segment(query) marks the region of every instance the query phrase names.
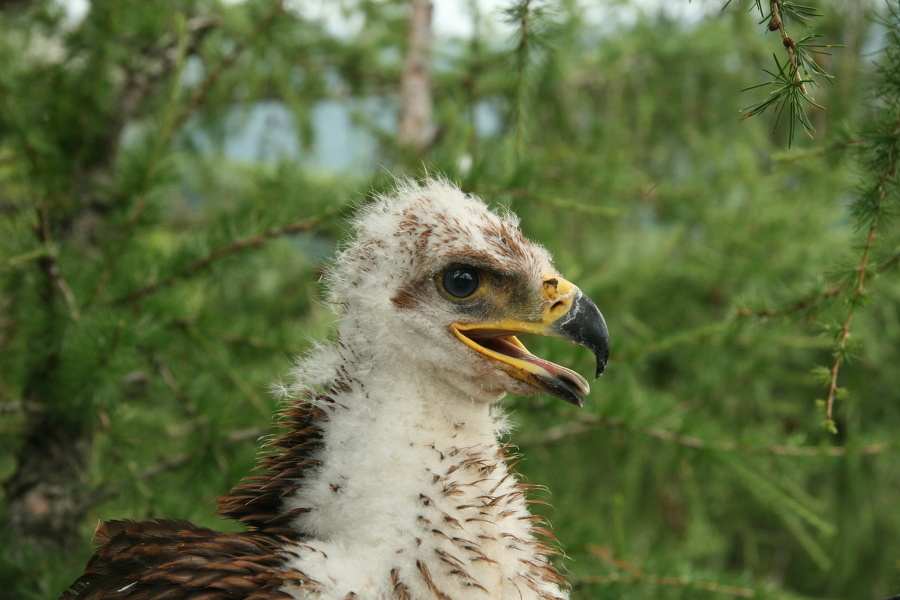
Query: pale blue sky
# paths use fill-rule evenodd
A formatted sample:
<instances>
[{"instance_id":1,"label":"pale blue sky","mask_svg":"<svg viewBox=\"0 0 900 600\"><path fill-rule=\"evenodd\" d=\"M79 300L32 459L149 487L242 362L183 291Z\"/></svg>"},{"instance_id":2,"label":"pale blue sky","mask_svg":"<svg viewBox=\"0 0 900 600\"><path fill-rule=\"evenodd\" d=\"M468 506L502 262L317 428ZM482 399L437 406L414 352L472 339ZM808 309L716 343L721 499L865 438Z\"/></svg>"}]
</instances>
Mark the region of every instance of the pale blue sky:
<instances>
[{"instance_id":1,"label":"pale blue sky","mask_svg":"<svg viewBox=\"0 0 900 600\"><path fill-rule=\"evenodd\" d=\"M672 18L684 20L694 20L705 14L719 11L726 0L632 0L625 2L618 0L581 0L585 20L600 23L633 21L641 12L657 12L662 9ZM473 28L471 14L472 0L434 0L434 24L436 32L439 36L469 37ZM338 30L354 27L353 19L343 18L340 14L341 3L334 0L288 0L289 7L311 18L324 18L328 26ZM483 25L489 30L495 29L503 34L506 26L501 21L500 9L511 4L512 0L474 0L485 19ZM57 0L68 10L71 21L76 22L83 17L89 6L89 0ZM236 2L243 0L230 0Z\"/></svg>"}]
</instances>

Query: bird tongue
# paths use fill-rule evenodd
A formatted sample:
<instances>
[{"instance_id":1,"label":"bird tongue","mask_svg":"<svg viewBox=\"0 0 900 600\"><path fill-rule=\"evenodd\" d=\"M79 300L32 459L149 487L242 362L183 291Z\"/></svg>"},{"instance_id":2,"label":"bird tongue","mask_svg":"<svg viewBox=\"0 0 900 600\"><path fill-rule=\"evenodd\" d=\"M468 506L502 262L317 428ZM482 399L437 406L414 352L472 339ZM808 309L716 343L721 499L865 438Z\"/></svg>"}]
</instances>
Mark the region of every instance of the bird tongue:
<instances>
[{"instance_id":1,"label":"bird tongue","mask_svg":"<svg viewBox=\"0 0 900 600\"><path fill-rule=\"evenodd\" d=\"M480 343L489 348L518 360L529 363L538 369L534 375L542 379L555 380L561 383L566 387L573 388L582 394L587 394L590 390L588 382L577 372L538 357L530 353L515 336L506 336L493 338L479 339Z\"/></svg>"}]
</instances>

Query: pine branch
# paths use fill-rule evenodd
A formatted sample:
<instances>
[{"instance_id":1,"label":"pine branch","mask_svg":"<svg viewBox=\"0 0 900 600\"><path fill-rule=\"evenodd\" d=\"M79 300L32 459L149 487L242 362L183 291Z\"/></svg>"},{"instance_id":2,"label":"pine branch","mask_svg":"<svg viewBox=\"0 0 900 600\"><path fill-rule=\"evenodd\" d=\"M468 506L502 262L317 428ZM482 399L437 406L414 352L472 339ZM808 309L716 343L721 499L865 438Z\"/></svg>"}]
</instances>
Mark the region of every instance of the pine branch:
<instances>
[{"instance_id":1,"label":"pine branch","mask_svg":"<svg viewBox=\"0 0 900 600\"><path fill-rule=\"evenodd\" d=\"M156 92L162 83L173 74L181 60L181 52L178 51L179 45L184 45L184 55L195 55L206 35L221 24L221 19L217 15L191 18L185 25L185 39L182 44L176 34L170 31L163 36L152 46L137 55L132 61L133 67L125 73L126 80L118 96L116 109L117 125L114 131L118 133L126 125L139 114L149 97ZM119 140L117 134L110 139Z\"/></svg>"},{"instance_id":2,"label":"pine branch","mask_svg":"<svg viewBox=\"0 0 900 600\"><path fill-rule=\"evenodd\" d=\"M56 289L68 308L70 321L75 322L80 321L80 311L71 288L59 270L56 253L53 249L53 242L50 231L48 208L45 204L41 203L36 206L37 221L34 231L44 251L38 259L39 268L48 281L50 289Z\"/></svg>"},{"instance_id":3,"label":"pine branch","mask_svg":"<svg viewBox=\"0 0 900 600\"><path fill-rule=\"evenodd\" d=\"M634 349L629 352L618 353L615 357L617 361L625 362L633 360L639 357L645 357L662 352L679 345L691 342L726 331L733 326L735 317L730 315L718 321L709 322L687 330L679 331L665 337L655 340L651 343L639 348Z\"/></svg>"},{"instance_id":4,"label":"pine branch","mask_svg":"<svg viewBox=\"0 0 900 600\"><path fill-rule=\"evenodd\" d=\"M201 106L212 89L224 73L232 67L249 46L265 33L278 17L284 13L284 0L276 0L264 17L258 21L251 33L247 36L236 41L232 49L199 85L177 116L168 132L166 142L181 129L192 113Z\"/></svg>"},{"instance_id":5,"label":"pine branch","mask_svg":"<svg viewBox=\"0 0 900 600\"><path fill-rule=\"evenodd\" d=\"M524 109L525 101L525 74L528 62L530 48L529 44L530 32L530 8L531 0L523 0L509 9L508 16L510 21L518 24L518 42L515 50L516 66L515 113L515 129L517 154L521 152L524 147L525 127Z\"/></svg>"},{"instance_id":6,"label":"pine branch","mask_svg":"<svg viewBox=\"0 0 900 600\"><path fill-rule=\"evenodd\" d=\"M845 290L847 284L837 284L825 290L814 296L801 299L783 307L754 309L744 308L737 309L734 314L737 317L749 317L768 318L788 315L808 310L823 300L838 296Z\"/></svg>"},{"instance_id":7,"label":"pine branch","mask_svg":"<svg viewBox=\"0 0 900 600\"><path fill-rule=\"evenodd\" d=\"M683 577L664 576L645 574L643 572L640 576L634 575L597 575L580 577L572 581L572 586L601 585L650 585L662 587L670 587L683 588L685 593L689 590L700 590L738 598L759 598L754 590L709 581L695 580Z\"/></svg>"},{"instance_id":8,"label":"pine branch","mask_svg":"<svg viewBox=\"0 0 900 600\"><path fill-rule=\"evenodd\" d=\"M651 438L698 450L704 450L792 457L841 457L849 455L868 456L900 451L900 445L896 442L878 442L852 448L844 446L798 446L771 444L762 446L741 445L733 442L708 441L692 436L688 436L663 429L654 427L630 428L626 422L621 419L585 414L578 417L578 422L565 424L548 429L538 436L526 437L521 438L518 443L524 446L548 444L577 435L588 434L600 427L616 429L627 429Z\"/></svg>"},{"instance_id":9,"label":"pine branch","mask_svg":"<svg viewBox=\"0 0 900 600\"><path fill-rule=\"evenodd\" d=\"M271 409L265 401L260 398L257 387L252 385L228 364L224 364L212 345L203 333L198 331L190 321L180 319L177 323L196 345L197 349L202 350L209 363L203 367L202 371L210 371L210 364L226 380L230 381L234 388L241 391L252 405L263 415L271 415Z\"/></svg>"},{"instance_id":10,"label":"pine branch","mask_svg":"<svg viewBox=\"0 0 900 600\"><path fill-rule=\"evenodd\" d=\"M33 262L50 256L49 250L43 247L21 254L7 258L4 264L0 265L0 271L5 270L13 270L27 265Z\"/></svg>"},{"instance_id":11,"label":"pine branch","mask_svg":"<svg viewBox=\"0 0 900 600\"><path fill-rule=\"evenodd\" d=\"M771 18L768 25L769 30L777 29L782 37L782 42L788 55L791 64L793 68L793 81L799 85L799 89L802 94L808 93L800 74L801 61L797 54L794 41L788 34L782 17L780 8L781 2L778 0L770 0Z\"/></svg>"},{"instance_id":12,"label":"pine branch","mask_svg":"<svg viewBox=\"0 0 900 600\"><path fill-rule=\"evenodd\" d=\"M751 317L766 318L786 316L807 310L824 300L840 296L853 282L848 282L836 284L812 296L806 297L784 306L773 308L763 308L759 309L741 308L735 311L734 316L739 317ZM900 264L900 251L881 262L877 267L867 267L868 271L880 274Z\"/></svg>"},{"instance_id":13,"label":"pine branch","mask_svg":"<svg viewBox=\"0 0 900 600\"><path fill-rule=\"evenodd\" d=\"M850 351L851 327L855 314L866 301L866 281L871 270L870 261L880 228L900 204L900 120L900 103L896 94L900 86L900 8L892 7L884 21L888 39L883 59L878 66L879 78L875 88L875 99L881 103L864 126L867 133L862 138L866 141L857 147L862 174L860 189L851 209L858 228L867 231L845 317L838 331L834 351L834 359L828 371L826 399L821 402L825 412L824 428L833 433L837 432L833 411L835 401L845 395L847 391L838 385L840 369ZM898 262L896 254L883 263L884 270Z\"/></svg>"},{"instance_id":14,"label":"pine branch","mask_svg":"<svg viewBox=\"0 0 900 600\"><path fill-rule=\"evenodd\" d=\"M145 483L169 472L180 469L196 458L196 452L184 452L172 456L133 473L135 480ZM124 492L126 485L112 485L104 484L102 488L96 490L86 495L80 500L79 505L83 511L87 512L91 508ZM266 432L266 428L260 427L251 427L231 432L224 440L223 445L229 447L251 440L260 439Z\"/></svg>"},{"instance_id":15,"label":"pine branch","mask_svg":"<svg viewBox=\"0 0 900 600\"><path fill-rule=\"evenodd\" d=\"M249 35L236 41L232 49L200 83L187 101L178 109L180 84L174 86L167 105L163 110L159 136L155 141L151 155L146 159L142 185L135 198L119 234L115 247L104 264L104 270L91 296L92 301L98 298L112 276L125 247L147 206L148 193L146 189L156 176L160 168L165 152L174 136L182 129L193 112L200 107L225 71L232 67L249 46L264 33L284 10L283 0L276 0L266 15L259 21ZM188 51L196 38L196 32L187 29L191 23L182 26L185 30L169 52L170 60L168 67L170 79L180 83Z\"/></svg>"},{"instance_id":16,"label":"pine branch","mask_svg":"<svg viewBox=\"0 0 900 600\"><path fill-rule=\"evenodd\" d=\"M504 10L504 21L516 28L516 39L513 51L516 78L514 94L514 112L513 116L516 154L520 157L524 155L527 136L526 124L531 121L526 113L528 93L528 75L540 56L541 51L548 48L553 36L553 18L556 10L540 0L516 0L510 7Z\"/></svg>"},{"instance_id":17,"label":"pine branch","mask_svg":"<svg viewBox=\"0 0 900 600\"><path fill-rule=\"evenodd\" d=\"M608 575L594 575L581 577L572 581L573 586L602 585L651 585L655 586L684 588L686 594L688 590L700 590L738 598L758 598L756 592L751 589L714 582L692 579L685 577L677 577L648 574L629 561L615 557L611 549L604 546L588 546L588 551L594 556L618 570L628 572Z\"/></svg>"},{"instance_id":18,"label":"pine branch","mask_svg":"<svg viewBox=\"0 0 900 600\"><path fill-rule=\"evenodd\" d=\"M148 350L144 355L156 374L167 388L172 392L186 419L186 427L192 436L197 435L205 439L209 437L211 430L208 418L196 408L194 401L186 391L162 357ZM180 453L169 457L141 470L137 470L132 462L125 459L121 452L119 444L114 444L111 453L132 476L131 481L139 487L145 486L147 482L168 472L176 470L186 465L196 457L196 451ZM78 504L86 511L95 505L119 494L125 489L125 484L116 486L107 486L84 495ZM266 431L261 427L251 427L241 430L235 431L226 436L222 444L213 450L217 457L223 448L230 447L246 440L260 438Z\"/></svg>"},{"instance_id":19,"label":"pine branch","mask_svg":"<svg viewBox=\"0 0 900 600\"><path fill-rule=\"evenodd\" d=\"M840 47L836 45L814 44L822 35L814 34L796 40L789 35L786 25L788 18L804 27L810 27L810 19L823 16L813 7L798 4L790 0L768 0L768 14L763 9L762 0L754 0L754 7L763 15L761 23L765 23L768 31L778 31L787 56L784 64L773 54L776 71L763 70L773 78L762 84L745 88L744 91L770 86L774 88L765 99L743 109L744 115L740 121L763 113L770 108L774 108L777 114L775 126L776 130L782 117L787 113L789 134L788 145L793 143L796 125L800 125L808 137L813 138L814 128L806 112L806 106L825 108L812 100L809 94L809 86L818 86L815 77L823 77L830 82L834 79L815 60L814 54L829 54L822 49Z\"/></svg>"},{"instance_id":20,"label":"pine branch","mask_svg":"<svg viewBox=\"0 0 900 600\"><path fill-rule=\"evenodd\" d=\"M129 303L137 301L148 295L171 285L180 280L189 278L206 269L215 262L247 249L261 246L265 240L306 231L320 223L320 218L314 217L290 224L270 229L252 237L235 240L228 244L216 249L197 259L185 267L160 279L154 280L114 301L114 303Z\"/></svg>"},{"instance_id":21,"label":"pine branch","mask_svg":"<svg viewBox=\"0 0 900 600\"><path fill-rule=\"evenodd\" d=\"M176 399L184 414L189 420L197 425L200 430L207 431L208 427L203 416L197 409L189 394L186 392L162 357L149 351L146 355L147 360L152 364L156 373L160 378Z\"/></svg>"},{"instance_id":22,"label":"pine branch","mask_svg":"<svg viewBox=\"0 0 900 600\"><path fill-rule=\"evenodd\" d=\"M276 344L264 339L260 338L245 336L223 331L224 332L210 332L210 334L227 343L238 345L260 350L275 351L283 355L297 355L303 352L303 348L299 346Z\"/></svg>"},{"instance_id":23,"label":"pine branch","mask_svg":"<svg viewBox=\"0 0 900 600\"><path fill-rule=\"evenodd\" d=\"M11 414L27 412L37 412L46 411L46 407L38 403L19 400L11 400L0 403L0 415L7 414Z\"/></svg>"},{"instance_id":24,"label":"pine branch","mask_svg":"<svg viewBox=\"0 0 900 600\"><path fill-rule=\"evenodd\" d=\"M877 217L871 222L862 255L857 277L847 313L840 330L834 361L829 372L830 376L828 394L825 403L825 427L833 433L837 432L832 413L834 402L839 392L838 383L838 376L841 365L846 355L852 320L865 294L865 283L870 255L879 221Z\"/></svg>"},{"instance_id":25,"label":"pine branch","mask_svg":"<svg viewBox=\"0 0 900 600\"><path fill-rule=\"evenodd\" d=\"M506 195L514 198L533 201L567 211L590 215L597 215L611 217L618 217L624 213L624 209L610 206L603 206L583 203L553 196L542 195L523 189L478 184L473 187L473 191L483 194ZM652 192L652 188L648 190L641 190L637 193L643 200Z\"/></svg>"},{"instance_id":26,"label":"pine branch","mask_svg":"<svg viewBox=\"0 0 900 600\"><path fill-rule=\"evenodd\" d=\"M185 57L196 55L202 42L208 33L222 24L218 16L199 16L190 19L183 25L183 31L169 31L160 37L156 43L135 52L124 71L123 81L116 98L112 121L103 139L102 160L98 160L96 169L109 170L116 162L123 137L121 132L146 108L147 102L158 90L163 83L181 70Z\"/></svg>"}]
</instances>

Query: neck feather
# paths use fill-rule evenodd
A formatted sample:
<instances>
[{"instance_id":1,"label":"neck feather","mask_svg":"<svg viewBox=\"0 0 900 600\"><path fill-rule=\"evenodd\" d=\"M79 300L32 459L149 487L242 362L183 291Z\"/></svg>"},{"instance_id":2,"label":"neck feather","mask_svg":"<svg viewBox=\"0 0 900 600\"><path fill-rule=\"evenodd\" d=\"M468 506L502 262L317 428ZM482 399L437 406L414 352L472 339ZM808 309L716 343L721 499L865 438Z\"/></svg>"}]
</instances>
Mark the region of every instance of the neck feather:
<instances>
[{"instance_id":1,"label":"neck feather","mask_svg":"<svg viewBox=\"0 0 900 600\"><path fill-rule=\"evenodd\" d=\"M534 536L543 530L527 509L526 488L509 472L507 451L496 439L501 425L486 403L475 401L452 386L417 376L400 363L372 363L340 345L321 351L301 365L306 379L326 383L292 386L290 405L283 411L278 425L282 430L265 448L257 471L220 500L220 513L241 521L259 533L295 543L330 559L318 563L306 555L301 566L312 578L352 587L370 586L379 577L395 589L424 590L422 597L434 597L435 591L491 589L506 585L522 597L560 598L562 581L546 559L555 550Z\"/></svg>"}]
</instances>

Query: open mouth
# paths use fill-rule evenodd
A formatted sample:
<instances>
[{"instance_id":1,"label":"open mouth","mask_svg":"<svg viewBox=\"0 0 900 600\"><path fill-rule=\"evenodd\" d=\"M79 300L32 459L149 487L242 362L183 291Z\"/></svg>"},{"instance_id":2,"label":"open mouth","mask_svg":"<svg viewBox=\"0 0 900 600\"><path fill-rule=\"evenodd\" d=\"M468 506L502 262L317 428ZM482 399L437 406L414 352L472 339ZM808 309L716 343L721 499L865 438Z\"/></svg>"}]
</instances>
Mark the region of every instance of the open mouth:
<instances>
[{"instance_id":1,"label":"open mouth","mask_svg":"<svg viewBox=\"0 0 900 600\"><path fill-rule=\"evenodd\" d=\"M540 389L578 406L582 406L584 397L590 390L587 380L574 371L533 355L515 336L519 333L541 333L537 331L518 331L505 329L468 327L458 324L452 327L453 332L465 344L483 355L498 361L507 373Z\"/></svg>"}]
</instances>

